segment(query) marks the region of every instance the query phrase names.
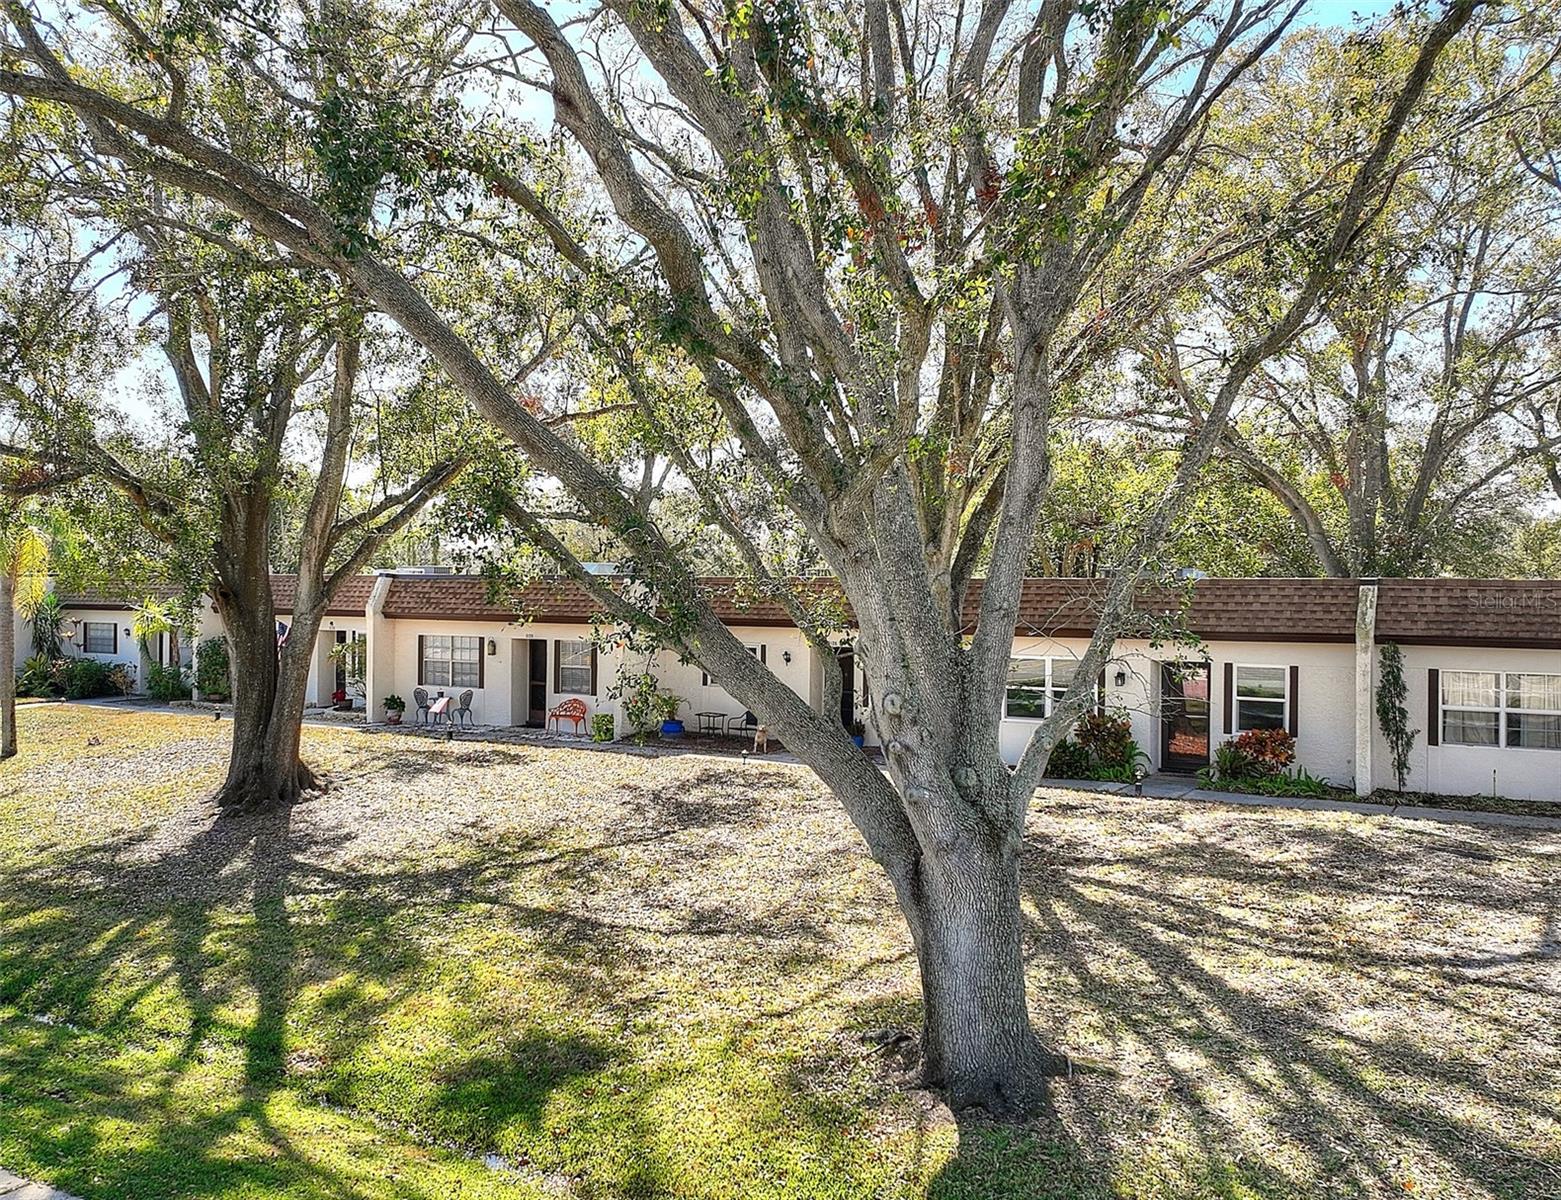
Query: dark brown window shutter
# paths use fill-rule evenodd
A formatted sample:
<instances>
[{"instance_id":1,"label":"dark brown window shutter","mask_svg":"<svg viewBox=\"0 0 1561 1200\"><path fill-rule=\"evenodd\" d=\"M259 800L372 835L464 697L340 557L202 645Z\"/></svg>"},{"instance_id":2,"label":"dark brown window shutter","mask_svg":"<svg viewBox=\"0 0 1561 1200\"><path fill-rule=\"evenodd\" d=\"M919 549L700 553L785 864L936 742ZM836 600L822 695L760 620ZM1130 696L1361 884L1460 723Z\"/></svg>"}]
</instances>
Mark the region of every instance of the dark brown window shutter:
<instances>
[{"instance_id":1,"label":"dark brown window shutter","mask_svg":"<svg viewBox=\"0 0 1561 1200\"><path fill-rule=\"evenodd\" d=\"M590 692L594 699L598 689L598 648L592 645L590 655Z\"/></svg>"},{"instance_id":2,"label":"dark brown window shutter","mask_svg":"<svg viewBox=\"0 0 1561 1200\"><path fill-rule=\"evenodd\" d=\"M119 626L117 621L111 623L111 629L113 637L113 653L117 655L119 647Z\"/></svg>"},{"instance_id":3,"label":"dark brown window shutter","mask_svg":"<svg viewBox=\"0 0 1561 1200\"><path fill-rule=\"evenodd\" d=\"M1428 711L1427 742L1428 746L1438 746L1440 741L1440 694L1439 669L1431 667L1428 671Z\"/></svg>"},{"instance_id":4,"label":"dark brown window shutter","mask_svg":"<svg viewBox=\"0 0 1561 1200\"><path fill-rule=\"evenodd\" d=\"M1293 737L1298 736L1298 723L1299 695L1298 691L1299 667L1292 664L1289 668L1289 707L1288 732Z\"/></svg>"},{"instance_id":5,"label":"dark brown window shutter","mask_svg":"<svg viewBox=\"0 0 1561 1200\"><path fill-rule=\"evenodd\" d=\"M759 649L759 661L762 663L767 663L767 644L760 644Z\"/></svg>"},{"instance_id":6,"label":"dark brown window shutter","mask_svg":"<svg viewBox=\"0 0 1561 1200\"><path fill-rule=\"evenodd\" d=\"M486 638L478 637L478 689L482 690L485 685L485 667L487 642Z\"/></svg>"},{"instance_id":7,"label":"dark brown window shutter","mask_svg":"<svg viewBox=\"0 0 1561 1200\"><path fill-rule=\"evenodd\" d=\"M417 646L418 661L417 668L417 681L419 686L425 685L425 635L418 635Z\"/></svg>"},{"instance_id":8,"label":"dark brown window shutter","mask_svg":"<svg viewBox=\"0 0 1561 1200\"><path fill-rule=\"evenodd\" d=\"M1234 663L1226 662L1223 666L1223 732L1229 734L1233 732L1235 719L1234 708Z\"/></svg>"},{"instance_id":9,"label":"dark brown window shutter","mask_svg":"<svg viewBox=\"0 0 1561 1200\"><path fill-rule=\"evenodd\" d=\"M555 693L562 691L561 682L561 651L562 639L554 639L553 646L553 689Z\"/></svg>"},{"instance_id":10,"label":"dark brown window shutter","mask_svg":"<svg viewBox=\"0 0 1561 1200\"><path fill-rule=\"evenodd\" d=\"M1107 678L1106 671L1103 667L1098 676L1097 685L1097 712L1104 716L1106 710L1106 696Z\"/></svg>"}]
</instances>

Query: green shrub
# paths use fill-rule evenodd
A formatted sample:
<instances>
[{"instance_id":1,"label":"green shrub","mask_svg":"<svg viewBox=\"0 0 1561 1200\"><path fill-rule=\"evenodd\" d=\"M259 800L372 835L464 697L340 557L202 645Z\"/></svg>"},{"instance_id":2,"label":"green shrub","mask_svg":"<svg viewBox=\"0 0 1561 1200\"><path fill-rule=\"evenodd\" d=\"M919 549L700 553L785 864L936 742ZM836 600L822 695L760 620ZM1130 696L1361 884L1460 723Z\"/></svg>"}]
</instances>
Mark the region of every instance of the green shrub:
<instances>
[{"instance_id":1,"label":"green shrub","mask_svg":"<svg viewBox=\"0 0 1561 1200\"><path fill-rule=\"evenodd\" d=\"M124 694L123 679L117 678L113 666L95 659L83 658L71 661L64 671L63 689L66 699L83 699Z\"/></svg>"},{"instance_id":2,"label":"green shrub","mask_svg":"<svg viewBox=\"0 0 1561 1200\"><path fill-rule=\"evenodd\" d=\"M223 637L214 637L200 643L197 652L195 682L200 696L208 700L227 701L231 695L231 686L228 647Z\"/></svg>"},{"instance_id":3,"label":"green shrub","mask_svg":"<svg viewBox=\"0 0 1561 1200\"><path fill-rule=\"evenodd\" d=\"M1326 797L1333 791L1326 781L1311 775L1302 767L1296 767L1293 772L1279 772L1248 781L1244 789L1255 794L1280 797Z\"/></svg>"},{"instance_id":4,"label":"green shrub","mask_svg":"<svg viewBox=\"0 0 1561 1200\"><path fill-rule=\"evenodd\" d=\"M188 672L181 666L167 666L153 663L148 670L146 691L152 698L167 702L189 699L190 694L190 685Z\"/></svg>"},{"instance_id":5,"label":"green shrub","mask_svg":"<svg viewBox=\"0 0 1561 1200\"><path fill-rule=\"evenodd\" d=\"M1252 730L1219 744L1215 749L1213 762L1197 774L1202 785L1251 794L1281 797L1327 797L1333 790L1327 782L1310 774L1300 765L1288 770L1294 759L1294 738L1282 730Z\"/></svg>"},{"instance_id":6,"label":"green shrub","mask_svg":"<svg viewBox=\"0 0 1561 1200\"><path fill-rule=\"evenodd\" d=\"M62 692L61 681L63 664L53 661L41 654L35 654L26 660L17 675L16 694L20 697L36 697L43 698L58 697Z\"/></svg>"},{"instance_id":7,"label":"green shrub","mask_svg":"<svg viewBox=\"0 0 1561 1200\"><path fill-rule=\"evenodd\" d=\"M676 719L678 709L685 701L670 693L661 691L658 678L648 670L633 672L624 664L619 667L615 681L608 689L608 697L621 702L625 718L636 741L640 743L664 721Z\"/></svg>"},{"instance_id":8,"label":"green shrub","mask_svg":"<svg viewBox=\"0 0 1561 1200\"><path fill-rule=\"evenodd\" d=\"M1055 746L1046 766L1045 774L1054 778L1077 779L1087 779L1093 764L1088 750L1071 739L1064 739Z\"/></svg>"},{"instance_id":9,"label":"green shrub","mask_svg":"<svg viewBox=\"0 0 1561 1200\"><path fill-rule=\"evenodd\" d=\"M1075 727L1072 738L1063 740L1054 748L1045 773L1055 778L1120 782L1132 782L1147 765L1148 757L1139 747L1131 735L1131 720L1124 711L1107 713L1091 712L1082 717Z\"/></svg>"},{"instance_id":10,"label":"green shrub","mask_svg":"<svg viewBox=\"0 0 1561 1200\"><path fill-rule=\"evenodd\" d=\"M1255 785L1269 778L1292 780L1297 777L1285 775L1286 769L1293 764L1295 756L1295 739L1288 732L1279 729L1247 730L1215 747L1213 763L1199 771L1200 781L1206 785L1236 786L1241 785ZM1309 780L1314 779L1301 770L1299 776ZM1288 786L1283 783L1275 783L1276 787ZM1292 794L1315 794L1310 791Z\"/></svg>"},{"instance_id":11,"label":"green shrub","mask_svg":"<svg viewBox=\"0 0 1561 1200\"><path fill-rule=\"evenodd\" d=\"M39 602L31 617L34 650L47 662L52 662L61 656L64 619L64 609L58 594L51 591Z\"/></svg>"},{"instance_id":12,"label":"green shrub","mask_svg":"<svg viewBox=\"0 0 1561 1200\"><path fill-rule=\"evenodd\" d=\"M593 715L590 724L592 741L601 743L612 742L615 737L615 719L612 713L598 712Z\"/></svg>"},{"instance_id":13,"label":"green shrub","mask_svg":"<svg viewBox=\"0 0 1561 1200\"><path fill-rule=\"evenodd\" d=\"M1212 764L1199 769L1198 774L1199 781L1206 786L1230 783L1249 777L1250 765L1246 756L1232 739L1218 744L1215 748Z\"/></svg>"},{"instance_id":14,"label":"green shrub","mask_svg":"<svg viewBox=\"0 0 1561 1200\"><path fill-rule=\"evenodd\" d=\"M1090 756L1095 767L1099 770L1117 772L1125 770L1131 772L1137 765L1142 754L1131 735L1131 721L1125 713L1111 713L1091 712L1082 717L1075 728L1073 736Z\"/></svg>"}]
</instances>

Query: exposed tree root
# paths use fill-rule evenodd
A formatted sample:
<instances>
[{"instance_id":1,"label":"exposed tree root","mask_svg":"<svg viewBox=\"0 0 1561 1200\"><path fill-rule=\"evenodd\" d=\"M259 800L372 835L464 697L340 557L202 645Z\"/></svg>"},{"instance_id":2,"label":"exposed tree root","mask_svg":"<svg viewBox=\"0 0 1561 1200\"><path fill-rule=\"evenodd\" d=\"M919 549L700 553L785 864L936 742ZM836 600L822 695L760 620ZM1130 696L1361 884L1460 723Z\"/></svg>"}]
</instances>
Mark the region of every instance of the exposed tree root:
<instances>
[{"instance_id":1,"label":"exposed tree root","mask_svg":"<svg viewBox=\"0 0 1561 1200\"><path fill-rule=\"evenodd\" d=\"M300 762L290 771L285 769L279 772L266 766L229 777L213 798L223 816L242 816L276 811L296 805L309 794L325 790L327 783L324 777L316 775L311 768Z\"/></svg>"}]
</instances>

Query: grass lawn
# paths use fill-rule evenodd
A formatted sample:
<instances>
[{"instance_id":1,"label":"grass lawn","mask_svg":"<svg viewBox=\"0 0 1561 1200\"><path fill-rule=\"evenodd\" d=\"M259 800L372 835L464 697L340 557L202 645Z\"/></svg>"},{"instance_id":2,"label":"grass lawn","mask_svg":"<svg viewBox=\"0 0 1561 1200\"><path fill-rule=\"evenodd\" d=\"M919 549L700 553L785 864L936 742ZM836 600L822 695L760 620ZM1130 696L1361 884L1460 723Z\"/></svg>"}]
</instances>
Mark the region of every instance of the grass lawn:
<instances>
[{"instance_id":1,"label":"grass lawn","mask_svg":"<svg viewBox=\"0 0 1561 1200\"><path fill-rule=\"evenodd\" d=\"M957 1123L872 1050L867 1034L916 1021L914 962L887 887L839 809L803 770L772 764L434 741L306 729L306 753L336 781L329 794L274 819L216 822L203 799L222 776L229 725L199 718L37 705L20 714L22 756L0 766L0 1165L88 1197L293 1197L1106 1198L1561 1197L1561 834L1100 796L1051 797L1032 817L1025 884L1033 1015L1066 1050L1096 1067L1055 1087L1053 1110L1026 1131Z\"/></svg>"}]
</instances>

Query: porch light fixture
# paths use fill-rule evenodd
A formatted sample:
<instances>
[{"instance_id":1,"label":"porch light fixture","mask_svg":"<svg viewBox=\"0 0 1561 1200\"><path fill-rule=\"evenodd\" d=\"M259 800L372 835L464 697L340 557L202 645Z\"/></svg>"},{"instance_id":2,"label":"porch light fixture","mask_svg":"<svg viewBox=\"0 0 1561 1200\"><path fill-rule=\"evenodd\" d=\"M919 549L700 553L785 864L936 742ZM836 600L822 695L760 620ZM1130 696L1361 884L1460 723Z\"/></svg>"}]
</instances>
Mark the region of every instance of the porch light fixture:
<instances>
[{"instance_id":1,"label":"porch light fixture","mask_svg":"<svg viewBox=\"0 0 1561 1200\"><path fill-rule=\"evenodd\" d=\"M486 644L486 651L489 656L493 656L496 655L497 649L496 640L492 638L488 638Z\"/></svg>"},{"instance_id":2,"label":"porch light fixture","mask_svg":"<svg viewBox=\"0 0 1561 1200\"><path fill-rule=\"evenodd\" d=\"M782 653L782 662L788 665L792 662L792 653L788 650L784 650Z\"/></svg>"},{"instance_id":3,"label":"porch light fixture","mask_svg":"<svg viewBox=\"0 0 1561 1200\"><path fill-rule=\"evenodd\" d=\"M131 635L131 628L127 626L122 629L122 635L128 639Z\"/></svg>"},{"instance_id":4,"label":"porch light fixture","mask_svg":"<svg viewBox=\"0 0 1561 1200\"><path fill-rule=\"evenodd\" d=\"M1116 687L1120 688L1124 687L1127 681L1127 676L1124 669L1118 668L1114 677L1114 683Z\"/></svg>"}]
</instances>

